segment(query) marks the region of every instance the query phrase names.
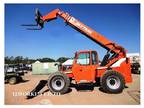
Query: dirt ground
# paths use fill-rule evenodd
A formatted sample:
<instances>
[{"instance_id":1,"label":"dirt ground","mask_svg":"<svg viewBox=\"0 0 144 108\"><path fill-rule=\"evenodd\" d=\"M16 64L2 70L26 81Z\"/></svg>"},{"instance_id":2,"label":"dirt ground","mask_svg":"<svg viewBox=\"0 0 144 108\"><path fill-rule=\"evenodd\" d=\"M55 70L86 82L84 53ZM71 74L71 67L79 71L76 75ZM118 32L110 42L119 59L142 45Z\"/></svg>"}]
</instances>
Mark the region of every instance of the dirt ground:
<instances>
[{"instance_id":1,"label":"dirt ground","mask_svg":"<svg viewBox=\"0 0 144 108\"><path fill-rule=\"evenodd\" d=\"M129 84L127 84L127 88L125 88L123 92L119 94L108 94L99 89L101 87L97 86L93 89L95 90L90 91L86 90L81 91L83 90L78 91L73 84L72 86L68 93L59 96L59 95L56 96L51 94L46 86L41 90L39 95L31 99L26 99L26 94L33 90L36 86L40 80L45 80L49 77L46 75L31 75L30 71L28 74L27 74L23 77L24 81L15 85L5 84L5 105L33 105L37 104L44 105L46 104L63 105L67 104L72 105L84 105L82 104L93 105L139 105L140 103L140 75L136 74L134 74L132 75L133 79L133 83Z\"/></svg>"}]
</instances>

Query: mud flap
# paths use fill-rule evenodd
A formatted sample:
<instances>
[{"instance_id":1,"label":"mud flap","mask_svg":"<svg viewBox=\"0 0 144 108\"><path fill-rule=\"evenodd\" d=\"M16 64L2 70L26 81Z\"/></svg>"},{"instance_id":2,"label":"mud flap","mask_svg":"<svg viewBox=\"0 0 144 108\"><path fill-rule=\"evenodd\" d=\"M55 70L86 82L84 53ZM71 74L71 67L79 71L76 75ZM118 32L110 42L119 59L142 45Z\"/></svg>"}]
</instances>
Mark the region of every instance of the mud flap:
<instances>
[{"instance_id":1,"label":"mud flap","mask_svg":"<svg viewBox=\"0 0 144 108\"><path fill-rule=\"evenodd\" d=\"M46 86L47 82L47 80L41 80L38 84L26 97L27 99L31 99L37 96L38 94L39 96L39 91Z\"/></svg>"}]
</instances>

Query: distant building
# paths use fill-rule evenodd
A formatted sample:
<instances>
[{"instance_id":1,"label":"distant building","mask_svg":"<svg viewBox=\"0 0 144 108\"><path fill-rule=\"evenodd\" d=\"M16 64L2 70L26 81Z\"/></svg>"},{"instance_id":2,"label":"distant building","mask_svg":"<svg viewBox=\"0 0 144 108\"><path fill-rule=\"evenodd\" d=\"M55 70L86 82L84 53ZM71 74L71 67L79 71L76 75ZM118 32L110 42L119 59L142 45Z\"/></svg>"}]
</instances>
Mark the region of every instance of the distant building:
<instances>
[{"instance_id":1,"label":"distant building","mask_svg":"<svg viewBox=\"0 0 144 108\"><path fill-rule=\"evenodd\" d=\"M36 74L34 75L38 74L36 75L42 75L40 74L45 75L59 71L58 70L58 66L59 62L44 62L36 61L36 62L32 64L32 74Z\"/></svg>"},{"instance_id":2,"label":"distant building","mask_svg":"<svg viewBox=\"0 0 144 108\"><path fill-rule=\"evenodd\" d=\"M69 59L67 60L63 63L62 64L62 65L71 66L73 63L73 59Z\"/></svg>"}]
</instances>

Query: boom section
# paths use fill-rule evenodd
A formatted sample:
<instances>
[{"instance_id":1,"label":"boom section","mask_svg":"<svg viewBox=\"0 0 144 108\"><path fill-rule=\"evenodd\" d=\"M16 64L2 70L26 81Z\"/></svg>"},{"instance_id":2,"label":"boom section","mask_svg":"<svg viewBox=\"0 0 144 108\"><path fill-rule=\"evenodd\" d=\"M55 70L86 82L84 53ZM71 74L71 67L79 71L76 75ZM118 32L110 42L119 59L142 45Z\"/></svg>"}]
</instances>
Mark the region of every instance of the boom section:
<instances>
[{"instance_id":1,"label":"boom section","mask_svg":"<svg viewBox=\"0 0 144 108\"><path fill-rule=\"evenodd\" d=\"M116 54L120 54L120 53L125 57L126 55L125 50L124 48L109 40L105 37L94 30L81 22L72 16L67 13L64 12L58 9L56 9L52 11L46 15L41 17L41 18L44 22L47 21L47 22L57 18L57 16L62 17L60 18L64 19L65 23L66 23L75 29L83 34L87 37L95 42L107 50L112 52Z\"/></svg>"}]
</instances>

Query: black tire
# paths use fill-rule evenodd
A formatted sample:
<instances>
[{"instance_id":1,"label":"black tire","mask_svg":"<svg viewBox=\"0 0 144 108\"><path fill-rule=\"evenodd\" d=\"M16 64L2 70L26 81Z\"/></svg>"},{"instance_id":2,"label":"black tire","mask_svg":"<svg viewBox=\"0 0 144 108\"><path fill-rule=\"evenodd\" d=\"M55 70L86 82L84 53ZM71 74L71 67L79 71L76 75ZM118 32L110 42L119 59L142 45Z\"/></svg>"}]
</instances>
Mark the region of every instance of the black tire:
<instances>
[{"instance_id":1,"label":"black tire","mask_svg":"<svg viewBox=\"0 0 144 108\"><path fill-rule=\"evenodd\" d=\"M115 71L110 70L108 71L102 76L101 81L101 86L104 91L104 92L111 93L121 93L123 90L125 86L125 81L123 76L119 73Z\"/></svg>"},{"instance_id":2,"label":"black tire","mask_svg":"<svg viewBox=\"0 0 144 108\"><path fill-rule=\"evenodd\" d=\"M13 76L15 77L10 77L8 81L10 85L11 84L12 85L17 83L17 77Z\"/></svg>"},{"instance_id":3,"label":"black tire","mask_svg":"<svg viewBox=\"0 0 144 108\"><path fill-rule=\"evenodd\" d=\"M64 73L60 72L56 72L56 73L51 74L48 79L48 87L51 92L51 93L56 94L64 94L68 91L70 84L70 80L69 79Z\"/></svg>"}]
</instances>

